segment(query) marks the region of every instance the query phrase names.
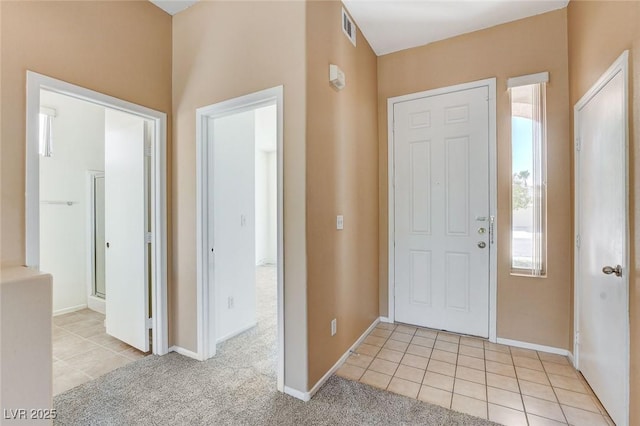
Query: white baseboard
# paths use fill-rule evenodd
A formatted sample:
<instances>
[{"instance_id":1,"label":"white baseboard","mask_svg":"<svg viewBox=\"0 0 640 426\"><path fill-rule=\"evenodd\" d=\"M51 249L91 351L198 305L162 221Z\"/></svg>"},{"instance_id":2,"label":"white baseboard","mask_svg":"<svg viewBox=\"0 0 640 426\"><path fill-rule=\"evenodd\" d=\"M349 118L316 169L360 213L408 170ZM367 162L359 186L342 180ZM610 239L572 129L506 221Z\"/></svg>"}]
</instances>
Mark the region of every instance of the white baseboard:
<instances>
[{"instance_id":1,"label":"white baseboard","mask_svg":"<svg viewBox=\"0 0 640 426\"><path fill-rule=\"evenodd\" d=\"M497 343L500 344L507 345L521 348L534 350L548 353L555 354L572 357L571 353L568 350L559 348L542 345L514 340L497 337Z\"/></svg>"},{"instance_id":2,"label":"white baseboard","mask_svg":"<svg viewBox=\"0 0 640 426\"><path fill-rule=\"evenodd\" d=\"M175 352L181 355L200 361L202 361L202 358L196 353L181 347L175 345L169 348L169 352Z\"/></svg>"},{"instance_id":3,"label":"white baseboard","mask_svg":"<svg viewBox=\"0 0 640 426\"><path fill-rule=\"evenodd\" d=\"M80 304L82 305L78 305L67 308L60 309L53 312L53 316L56 316L65 314L78 311L87 308L87 304Z\"/></svg>"},{"instance_id":4,"label":"white baseboard","mask_svg":"<svg viewBox=\"0 0 640 426\"><path fill-rule=\"evenodd\" d=\"M364 340L367 336L376 326L380 322L380 318L376 318L373 322L356 341L340 358L324 376L312 387L310 391L304 394L304 398L299 398L305 401L309 401L322 386L342 365L351 354Z\"/></svg>"},{"instance_id":5,"label":"white baseboard","mask_svg":"<svg viewBox=\"0 0 640 426\"><path fill-rule=\"evenodd\" d=\"M572 366L575 368L576 366L574 355L572 352L569 352L568 355L568 357L570 361Z\"/></svg>"},{"instance_id":6,"label":"white baseboard","mask_svg":"<svg viewBox=\"0 0 640 426\"><path fill-rule=\"evenodd\" d=\"M224 341L234 337L256 326L258 322L254 322L254 323L248 325L227 335L217 339L215 344L218 344Z\"/></svg>"},{"instance_id":7,"label":"white baseboard","mask_svg":"<svg viewBox=\"0 0 640 426\"><path fill-rule=\"evenodd\" d=\"M291 388L287 386L284 386L284 393L300 400L307 402L309 401L311 397L310 392L304 392Z\"/></svg>"},{"instance_id":8,"label":"white baseboard","mask_svg":"<svg viewBox=\"0 0 640 426\"><path fill-rule=\"evenodd\" d=\"M392 323L394 322L387 317L381 317L379 318L380 322L385 323Z\"/></svg>"},{"instance_id":9,"label":"white baseboard","mask_svg":"<svg viewBox=\"0 0 640 426\"><path fill-rule=\"evenodd\" d=\"M105 299L99 298L95 296L88 296L88 305L87 303L88 308L104 315L106 314L106 304Z\"/></svg>"}]
</instances>

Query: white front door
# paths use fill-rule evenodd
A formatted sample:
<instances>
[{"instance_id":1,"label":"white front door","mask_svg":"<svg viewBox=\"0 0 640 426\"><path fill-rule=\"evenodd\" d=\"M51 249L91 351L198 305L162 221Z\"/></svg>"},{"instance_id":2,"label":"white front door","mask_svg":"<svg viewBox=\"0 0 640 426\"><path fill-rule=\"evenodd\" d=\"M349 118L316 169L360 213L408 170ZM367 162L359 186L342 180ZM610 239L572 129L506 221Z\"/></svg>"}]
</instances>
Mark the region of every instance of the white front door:
<instances>
[{"instance_id":1,"label":"white front door","mask_svg":"<svg viewBox=\"0 0 640 426\"><path fill-rule=\"evenodd\" d=\"M579 237L579 247L576 251L577 343L577 367L582 373L617 425L626 425L628 421L628 358L629 354L628 329L628 286L629 266L627 262L627 239L626 235L627 217L627 163L626 146L627 106L625 64L605 74L602 80L576 105L575 124L575 133L578 143L576 154L576 199L577 221L576 231ZM615 270L617 266L621 266L620 277Z\"/></svg>"},{"instance_id":2,"label":"white front door","mask_svg":"<svg viewBox=\"0 0 640 426\"><path fill-rule=\"evenodd\" d=\"M145 121L137 116L113 110L107 109L105 114L105 241L106 330L108 334L144 352L149 352L149 334L147 326L147 320L149 316L149 277L148 246L145 239L148 217L148 206L147 179L144 148L145 142Z\"/></svg>"},{"instance_id":3,"label":"white front door","mask_svg":"<svg viewBox=\"0 0 640 426\"><path fill-rule=\"evenodd\" d=\"M395 214L395 321L485 337L489 335L489 106L489 88L484 86L394 104Z\"/></svg>"}]
</instances>

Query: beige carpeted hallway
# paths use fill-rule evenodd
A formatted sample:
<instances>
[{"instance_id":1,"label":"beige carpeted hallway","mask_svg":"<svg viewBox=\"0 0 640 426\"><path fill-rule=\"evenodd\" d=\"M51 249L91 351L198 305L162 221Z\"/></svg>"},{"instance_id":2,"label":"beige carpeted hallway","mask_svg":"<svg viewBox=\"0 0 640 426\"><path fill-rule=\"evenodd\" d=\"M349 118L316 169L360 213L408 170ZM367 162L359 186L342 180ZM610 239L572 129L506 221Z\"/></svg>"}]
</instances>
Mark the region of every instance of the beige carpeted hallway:
<instances>
[{"instance_id":1,"label":"beige carpeted hallway","mask_svg":"<svg viewBox=\"0 0 640 426\"><path fill-rule=\"evenodd\" d=\"M98 424L103 425L315 425L413 424L428 425L489 425L493 423L334 376L321 389L310 402L306 403L276 391L276 292L275 267L261 267L257 269L258 285L258 326L219 345L217 357L201 363L174 353L161 357L149 356L54 397L54 408L59 412L55 424L74 425Z\"/></svg>"}]
</instances>

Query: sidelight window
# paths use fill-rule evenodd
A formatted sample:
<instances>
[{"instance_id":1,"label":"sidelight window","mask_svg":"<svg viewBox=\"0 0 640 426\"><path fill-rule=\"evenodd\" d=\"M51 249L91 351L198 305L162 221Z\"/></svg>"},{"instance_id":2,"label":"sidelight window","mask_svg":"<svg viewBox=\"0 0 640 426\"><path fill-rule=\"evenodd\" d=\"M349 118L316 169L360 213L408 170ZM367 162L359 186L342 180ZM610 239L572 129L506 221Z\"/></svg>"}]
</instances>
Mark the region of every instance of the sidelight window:
<instances>
[{"instance_id":1,"label":"sidelight window","mask_svg":"<svg viewBox=\"0 0 640 426\"><path fill-rule=\"evenodd\" d=\"M511 261L512 273L533 276L544 276L546 272L546 121L545 96L548 72L508 79L508 84L511 101L511 145L512 149L511 164Z\"/></svg>"}]
</instances>

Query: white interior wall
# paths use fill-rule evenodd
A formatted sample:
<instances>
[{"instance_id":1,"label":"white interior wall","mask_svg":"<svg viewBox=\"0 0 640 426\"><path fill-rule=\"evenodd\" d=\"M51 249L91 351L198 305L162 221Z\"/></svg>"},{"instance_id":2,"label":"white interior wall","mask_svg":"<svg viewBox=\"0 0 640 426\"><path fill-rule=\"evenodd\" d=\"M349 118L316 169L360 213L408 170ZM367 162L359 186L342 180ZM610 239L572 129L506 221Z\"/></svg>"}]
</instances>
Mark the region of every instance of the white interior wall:
<instances>
[{"instance_id":1,"label":"white interior wall","mask_svg":"<svg viewBox=\"0 0 640 426\"><path fill-rule=\"evenodd\" d=\"M277 157L276 153L277 141L277 110L275 105L255 110L255 144L256 148L255 165L256 174L255 178L256 200L256 265L275 264L277 259Z\"/></svg>"},{"instance_id":2,"label":"white interior wall","mask_svg":"<svg viewBox=\"0 0 640 426\"><path fill-rule=\"evenodd\" d=\"M268 210L268 233L267 254L268 264L277 264L277 152L273 151L267 154L268 174L267 180L268 180L269 199Z\"/></svg>"},{"instance_id":3,"label":"white interior wall","mask_svg":"<svg viewBox=\"0 0 640 426\"><path fill-rule=\"evenodd\" d=\"M256 249L255 226L255 150L254 111L249 111L213 120L212 162L213 178L213 203L209 209L212 215L208 221L213 224L213 242L215 249L214 279L216 284L217 340L221 341L233 336L256 324L255 253Z\"/></svg>"},{"instance_id":4,"label":"white interior wall","mask_svg":"<svg viewBox=\"0 0 640 426\"><path fill-rule=\"evenodd\" d=\"M268 222L269 192L268 179L267 181L269 167L268 166L268 154L267 152L256 149L255 158L255 198L256 236L255 234L256 242L256 265L261 265L269 263L268 254Z\"/></svg>"},{"instance_id":5,"label":"white interior wall","mask_svg":"<svg viewBox=\"0 0 640 426\"><path fill-rule=\"evenodd\" d=\"M58 112L53 121L53 157L40 157L40 269L53 275L53 314L75 310L86 306L88 285L87 256L88 211L87 170L104 170L104 138L105 124L103 108L92 104L42 90L41 95L41 105L53 108ZM72 201L73 205L48 205L45 201Z\"/></svg>"}]
</instances>

